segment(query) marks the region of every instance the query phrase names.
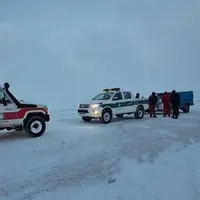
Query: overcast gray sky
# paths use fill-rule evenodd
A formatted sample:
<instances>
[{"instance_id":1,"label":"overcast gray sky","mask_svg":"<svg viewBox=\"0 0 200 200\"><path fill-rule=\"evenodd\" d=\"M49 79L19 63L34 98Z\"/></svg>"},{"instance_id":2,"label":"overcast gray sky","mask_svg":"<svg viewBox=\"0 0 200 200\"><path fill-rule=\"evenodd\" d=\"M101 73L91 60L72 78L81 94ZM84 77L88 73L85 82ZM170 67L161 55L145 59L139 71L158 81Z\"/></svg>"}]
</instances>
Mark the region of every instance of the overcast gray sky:
<instances>
[{"instance_id":1,"label":"overcast gray sky","mask_svg":"<svg viewBox=\"0 0 200 200\"><path fill-rule=\"evenodd\" d=\"M153 91L160 92L167 90L194 90L197 97L200 98L200 83L198 79L200 74L200 0L103 0L99 1L95 0L37 0L33 1L29 0L1 0L0 5L0 67L1 73L0 82L9 81L14 92L21 99L38 103L45 103L53 108L69 107L74 104L83 102L98 93L104 88L111 87L119 87L141 93L147 96Z\"/></svg>"}]
</instances>

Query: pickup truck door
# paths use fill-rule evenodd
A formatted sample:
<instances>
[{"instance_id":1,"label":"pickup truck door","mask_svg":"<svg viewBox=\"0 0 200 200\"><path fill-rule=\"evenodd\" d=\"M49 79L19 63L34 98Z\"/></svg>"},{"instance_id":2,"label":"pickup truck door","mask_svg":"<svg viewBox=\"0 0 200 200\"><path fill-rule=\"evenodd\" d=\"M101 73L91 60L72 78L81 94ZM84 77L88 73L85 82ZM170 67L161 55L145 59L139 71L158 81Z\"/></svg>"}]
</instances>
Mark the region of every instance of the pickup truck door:
<instances>
[{"instance_id":1,"label":"pickup truck door","mask_svg":"<svg viewBox=\"0 0 200 200\"><path fill-rule=\"evenodd\" d=\"M133 104L131 97L132 97L131 93L129 92L122 92L124 93L119 92L115 94L113 98L113 101L117 103L117 106L115 110L115 114L124 114L132 112Z\"/></svg>"},{"instance_id":2,"label":"pickup truck door","mask_svg":"<svg viewBox=\"0 0 200 200\"><path fill-rule=\"evenodd\" d=\"M17 108L15 104L7 97L1 89L0 90L0 128L7 127L11 126L12 125L16 124L17 118Z\"/></svg>"},{"instance_id":3,"label":"pickup truck door","mask_svg":"<svg viewBox=\"0 0 200 200\"><path fill-rule=\"evenodd\" d=\"M133 96L131 92L125 91L123 92L124 102L124 113L130 113L134 111Z\"/></svg>"},{"instance_id":4,"label":"pickup truck door","mask_svg":"<svg viewBox=\"0 0 200 200\"><path fill-rule=\"evenodd\" d=\"M113 96L112 101L113 106L114 104L113 109L113 114L119 114L123 113L123 109L125 108L122 107L123 97L121 92L118 92Z\"/></svg>"}]
</instances>

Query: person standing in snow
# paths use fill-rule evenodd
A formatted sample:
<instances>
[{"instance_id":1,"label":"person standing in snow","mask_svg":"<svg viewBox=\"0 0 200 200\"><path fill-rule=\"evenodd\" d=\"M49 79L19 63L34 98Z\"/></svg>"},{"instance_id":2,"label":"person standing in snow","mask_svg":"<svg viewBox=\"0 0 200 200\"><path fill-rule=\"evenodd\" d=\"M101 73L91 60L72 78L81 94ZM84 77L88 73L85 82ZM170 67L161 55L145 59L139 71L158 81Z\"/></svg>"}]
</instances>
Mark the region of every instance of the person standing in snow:
<instances>
[{"instance_id":1,"label":"person standing in snow","mask_svg":"<svg viewBox=\"0 0 200 200\"><path fill-rule=\"evenodd\" d=\"M166 117L168 115L170 117L171 112L170 97L169 93L166 91L162 97L163 106L163 110L164 112L163 117Z\"/></svg>"},{"instance_id":2,"label":"person standing in snow","mask_svg":"<svg viewBox=\"0 0 200 200\"><path fill-rule=\"evenodd\" d=\"M178 93L177 93L174 89L171 94L171 102L173 113L172 118L177 119L178 119L179 113L180 99L180 97Z\"/></svg>"},{"instance_id":3,"label":"person standing in snow","mask_svg":"<svg viewBox=\"0 0 200 200\"><path fill-rule=\"evenodd\" d=\"M157 117L156 114L156 110L155 112L156 105L158 101L158 99L155 93L156 92L152 92L152 95L149 96L149 103L150 117Z\"/></svg>"}]
</instances>

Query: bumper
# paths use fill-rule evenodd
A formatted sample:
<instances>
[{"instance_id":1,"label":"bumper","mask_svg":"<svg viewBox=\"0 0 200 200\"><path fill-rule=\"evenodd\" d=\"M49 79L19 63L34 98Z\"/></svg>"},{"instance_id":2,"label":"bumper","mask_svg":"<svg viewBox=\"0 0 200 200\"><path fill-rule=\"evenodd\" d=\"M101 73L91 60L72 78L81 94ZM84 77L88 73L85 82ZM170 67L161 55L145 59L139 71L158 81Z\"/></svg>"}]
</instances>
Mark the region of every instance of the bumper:
<instances>
[{"instance_id":1,"label":"bumper","mask_svg":"<svg viewBox=\"0 0 200 200\"><path fill-rule=\"evenodd\" d=\"M79 115L79 116L84 117L99 118L101 117L101 108L97 108L93 109L78 109L78 111L77 111Z\"/></svg>"},{"instance_id":2,"label":"bumper","mask_svg":"<svg viewBox=\"0 0 200 200\"><path fill-rule=\"evenodd\" d=\"M50 120L50 115L49 114L45 114L43 117L45 121L45 122L49 122Z\"/></svg>"}]
</instances>

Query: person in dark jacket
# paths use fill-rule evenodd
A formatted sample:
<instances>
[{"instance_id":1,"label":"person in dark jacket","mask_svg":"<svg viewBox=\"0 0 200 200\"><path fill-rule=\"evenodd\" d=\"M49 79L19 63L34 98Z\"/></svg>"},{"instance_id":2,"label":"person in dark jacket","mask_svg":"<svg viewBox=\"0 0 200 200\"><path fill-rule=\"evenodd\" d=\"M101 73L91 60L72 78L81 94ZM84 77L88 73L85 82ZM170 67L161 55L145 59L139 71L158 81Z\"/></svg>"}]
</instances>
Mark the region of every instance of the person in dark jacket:
<instances>
[{"instance_id":1,"label":"person in dark jacket","mask_svg":"<svg viewBox=\"0 0 200 200\"><path fill-rule=\"evenodd\" d=\"M178 119L179 113L180 100L180 96L174 89L171 94L171 102L173 113L172 118L177 119Z\"/></svg>"},{"instance_id":2,"label":"person in dark jacket","mask_svg":"<svg viewBox=\"0 0 200 200\"><path fill-rule=\"evenodd\" d=\"M164 114L163 117L166 117L168 115L170 117L171 112L170 97L169 93L167 92L166 91L162 97L163 107Z\"/></svg>"},{"instance_id":3,"label":"person in dark jacket","mask_svg":"<svg viewBox=\"0 0 200 200\"><path fill-rule=\"evenodd\" d=\"M155 112L156 105L158 101L158 99L155 93L156 92L152 92L152 95L149 96L149 105L150 117L156 117L156 110Z\"/></svg>"}]
</instances>

